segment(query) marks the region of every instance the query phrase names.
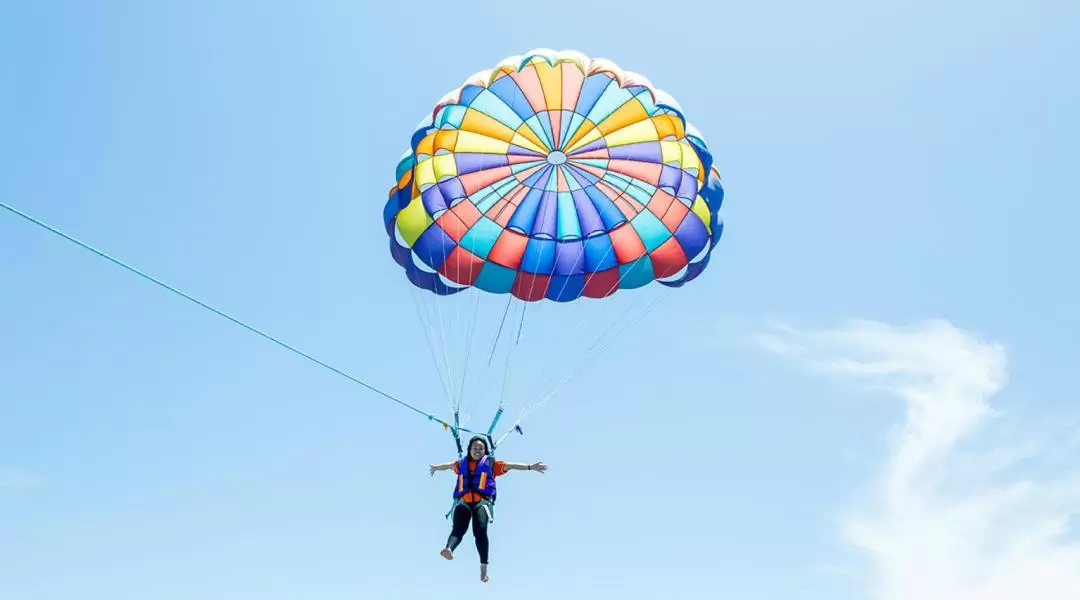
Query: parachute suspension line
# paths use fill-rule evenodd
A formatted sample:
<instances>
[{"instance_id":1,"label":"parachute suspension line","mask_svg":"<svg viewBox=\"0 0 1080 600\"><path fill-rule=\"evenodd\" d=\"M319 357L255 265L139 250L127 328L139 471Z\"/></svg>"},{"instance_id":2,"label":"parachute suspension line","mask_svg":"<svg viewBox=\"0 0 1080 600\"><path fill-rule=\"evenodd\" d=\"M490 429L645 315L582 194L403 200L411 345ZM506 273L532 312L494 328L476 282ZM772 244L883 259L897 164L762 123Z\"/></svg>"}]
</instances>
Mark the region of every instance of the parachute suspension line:
<instances>
[{"instance_id":1,"label":"parachute suspension line","mask_svg":"<svg viewBox=\"0 0 1080 600\"><path fill-rule=\"evenodd\" d=\"M546 389L553 385L573 367L575 362L580 362L591 343L602 338L621 321L607 317L598 317L592 309L596 307L595 302L587 301L544 307L556 311L561 310L565 312L556 317L557 325L553 324L546 329L552 332L550 339L536 340L530 338L529 342L531 346L548 348L543 364L529 377L530 381L524 387L522 400L525 405L519 413L518 418L523 419L528 411L528 405L537 401L542 397ZM612 308L600 306L604 311L610 313ZM532 329L531 335L539 333ZM562 332L561 336L555 333Z\"/></svg>"},{"instance_id":2,"label":"parachute suspension line","mask_svg":"<svg viewBox=\"0 0 1080 600\"><path fill-rule=\"evenodd\" d=\"M480 294L475 289L471 291L475 298L472 318L469 323L468 332L466 335L466 345L463 372L461 383L459 390L459 398L464 398L467 383L468 371L476 328L476 324L480 299Z\"/></svg>"},{"instance_id":3,"label":"parachute suspension line","mask_svg":"<svg viewBox=\"0 0 1080 600\"><path fill-rule=\"evenodd\" d=\"M443 392L451 413L456 413L459 409L454 402L454 382L451 377L451 366L445 352L440 351L446 348L442 333L442 328L436 324L436 312L432 305L438 299L433 299L429 293L414 287L411 291L417 298L421 316L430 332L429 351L437 370Z\"/></svg>"},{"instance_id":4,"label":"parachute suspension line","mask_svg":"<svg viewBox=\"0 0 1080 600\"><path fill-rule=\"evenodd\" d=\"M557 376L559 369L555 366L573 358L572 353L565 352L566 342L574 336L568 335L557 336L552 334L555 339L543 344L543 347L550 347L552 359L545 361L534 384L529 389L539 388L541 384L549 378ZM574 332L581 331L582 322L572 329L566 328L575 312L587 312L581 304L548 306L555 312L562 310L566 315L561 319L558 326L548 327L548 332ZM582 251L569 271L574 272L584 260L585 255ZM566 277L556 297L561 297L572 278ZM612 246L609 246L599 263L603 263L607 256L612 250ZM554 369L555 373L549 373Z\"/></svg>"},{"instance_id":5,"label":"parachute suspension line","mask_svg":"<svg viewBox=\"0 0 1080 600\"><path fill-rule=\"evenodd\" d=\"M445 321L443 317L442 304L440 301L431 302L435 305L435 313L438 319L439 328L438 345L442 348L443 361L447 371L447 398L452 412L456 413L461 409L455 399L455 382L453 365L451 363L447 349L447 338Z\"/></svg>"},{"instance_id":6,"label":"parachute suspension line","mask_svg":"<svg viewBox=\"0 0 1080 600\"><path fill-rule=\"evenodd\" d=\"M458 391L458 406L460 407L465 398L465 391L467 383L472 344L476 328L476 317L478 313L479 301L479 293L474 287L460 295L471 294L475 297L473 314L472 319L466 324L465 341L465 348L463 353L454 352L457 356L464 355L461 379ZM459 298L455 305L455 323L461 325L462 298ZM473 282L474 278L476 265L473 261L469 263L469 275L467 281ZM460 336L460 331L454 335L455 340Z\"/></svg>"},{"instance_id":7,"label":"parachute suspension line","mask_svg":"<svg viewBox=\"0 0 1080 600\"><path fill-rule=\"evenodd\" d=\"M0 207L109 261L116 265L161 287L293 353L314 363L414 412L442 425L446 428L450 425L445 421L369 384L270 335L201 301L194 297L136 268L47 224L1 201Z\"/></svg>"},{"instance_id":8,"label":"parachute suspension line","mask_svg":"<svg viewBox=\"0 0 1080 600\"><path fill-rule=\"evenodd\" d=\"M607 330L600 330L590 346L583 351L586 355L612 330L616 329L631 313L638 305L631 300L627 300L629 305L621 315L613 321ZM588 311L582 310L583 315L580 321L568 331L580 331L591 320ZM568 355L564 359L563 364L574 359L576 353L566 352L563 348L571 338L565 338L560 344L559 355ZM631 271L627 270L621 273L614 287L617 293L620 288L622 282ZM600 262L602 263L613 250L613 246L609 246ZM585 363L584 359L576 371L567 380L572 379L581 369L581 364ZM561 364L554 374L562 373ZM526 415L531 409L526 408L521 414ZM538 400L543 396L537 395ZM542 387L537 384L536 389ZM556 388L562 387L560 383Z\"/></svg>"},{"instance_id":9,"label":"parachute suspension line","mask_svg":"<svg viewBox=\"0 0 1080 600\"><path fill-rule=\"evenodd\" d=\"M511 360L513 356L513 351L519 344L524 324L525 314L525 310L528 304L522 301L520 318L517 323L517 331L515 335L514 343L508 347L507 352L506 361L504 369L502 387L499 406L495 415L488 429L487 436L493 450L499 446L506 437L504 434L497 442L492 436L504 411L504 402L508 383ZM520 433L520 428L515 428Z\"/></svg>"},{"instance_id":10,"label":"parachute suspension line","mask_svg":"<svg viewBox=\"0 0 1080 600\"><path fill-rule=\"evenodd\" d=\"M518 434L523 435L523 431L520 426L520 418L518 422L503 434L498 441L493 444L496 447L502 444L505 439L512 433L516 431Z\"/></svg>"},{"instance_id":11,"label":"parachute suspension line","mask_svg":"<svg viewBox=\"0 0 1080 600\"><path fill-rule=\"evenodd\" d=\"M509 352L513 348L509 348L511 333L504 335L514 298L509 294L498 326L491 342L486 367L489 371L480 390L482 396L487 397L493 387L498 385L498 380L495 376L495 371L490 370L499 351L500 344L508 345L506 359L499 358L503 370L502 381L505 388L505 374L509 358ZM503 395L499 396L499 406L501 409L503 402Z\"/></svg>"},{"instance_id":12,"label":"parachute suspension line","mask_svg":"<svg viewBox=\"0 0 1080 600\"><path fill-rule=\"evenodd\" d=\"M535 404L527 408L522 416L515 425L519 425L527 416L544 405L549 400L557 394L559 390L572 380L616 342L624 333L641 321L661 303L670 296L672 289L667 287L648 307L640 316L627 323L602 345L598 351L594 352L589 356L568 376L555 386ZM595 343L588 351L592 351L596 347Z\"/></svg>"},{"instance_id":13,"label":"parachute suspension line","mask_svg":"<svg viewBox=\"0 0 1080 600\"><path fill-rule=\"evenodd\" d=\"M503 330L513 297L514 296L508 294L508 298L500 324L492 344L487 364L490 368L499 341Z\"/></svg>"},{"instance_id":14,"label":"parachute suspension line","mask_svg":"<svg viewBox=\"0 0 1080 600\"><path fill-rule=\"evenodd\" d=\"M507 301L496 333L492 342L487 363L488 368L490 368L498 349L510 310L514 297L508 294ZM501 415L505 399L505 394L510 361L514 346L507 341L508 346L507 351L506 358L503 364L502 381L502 385L499 397L499 402L497 415Z\"/></svg>"},{"instance_id":15,"label":"parachute suspension line","mask_svg":"<svg viewBox=\"0 0 1080 600\"><path fill-rule=\"evenodd\" d=\"M410 294L422 325L423 334L428 345L430 355L438 373L440 385L444 394L448 399L450 395L446 378L445 370L439 361L435 349L434 332L426 311L422 305L422 300L419 299L420 292L414 286L410 286Z\"/></svg>"},{"instance_id":16,"label":"parachute suspension line","mask_svg":"<svg viewBox=\"0 0 1080 600\"><path fill-rule=\"evenodd\" d=\"M526 309L528 308L528 304L523 302L522 305L522 310L521 317L518 330L515 341L515 345L520 344L521 337L524 326Z\"/></svg>"},{"instance_id":17,"label":"parachute suspension line","mask_svg":"<svg viewBox=\"0 0 1080 600\"><path fill-rule=\"evenodd\" d=\"M521 320L518 324L518 331L516 335L514 344L508 347L506 359L503 370L502 385L500 393L500 411L504 405L509 379L509 375L511 362L514 355L514 350L519 346L521 331L523 325L525 305L526 304L522 303L522 309Z\"/></svg>"},{"instance_id":18,"label":"parachute suspension line","mask_svg":"<svg viewBox=\"0 0 1080 600\"><path fill-rule=\"evenodd\" d=\"M570 381L587 368L591 368L592 363L596 360L620 338L627 331L638 324L646 317L661 303L668 298L671 293L671 288L666 288L657 298L653 300L645 310L635 318L622 323L622 327L604 341L603 336L587 349L585 358L574 372L550 390L530 411L537 409L545 403Z\"/></svg>"},{"instance_id":19,"label":"parachute suspension line","mask_svg":"<svg viewBox=\"0 0 1080 600\"><path fill-rule=\"evenodd\" d=\"M578 313L587 312L586 306L588 301L561 305L551 305L544 307L556 312L561 311L566 314L560 315L553 324L545 328L549 335L542 340L538 340L532 345L548 349L547 353L548 359L544 361L539 370L533 375L531 384L525 389L530 390L537 390L543 387L544 383L558 376L563 365L574 360L575 354L569 346L569 342L579 337L585 337L588 331L588 327L583 327L587 322L586 318L572 328L568 327L573 316ZM557 334L562 331L562 335Z\"/></svg>"},{"instance_id":20,"label":"parachute suspension line","mask_svg":"<svg viewBox=\"0 0 1080 600\"><path fill-rule=\"evenodd\" d=\"M536 282L538 278L535 274L539 272L540 261L543 253L537 251L533 271L534 275L530 283L527 298L532 298ZM520 344L521 337L524 326L525 317L528 306L528 302L522 301L522 307L521 320L515 342L515 346ZM547 215L551 208L551 202L544 202L544 209L539 222L544 224L547 220ZM555 178L556 180L561 167L557 167L550 168L548 180L549 184ZM506 367L509 369L509 360Z\"/></svg>"},{"instance_id":21,"label":"parachute suspension line","mask_svg":"<svg viewBox=\"0 0 1080 600\"><path fill-rule=\"evenodd\" d=\"M525 312L528 305L523 301L519 301L521 308L520 318L517 324L517 330L513 344L508 346L506 360L504 365L500 395L499 409L501 412L506 397L512 360L514 356L514 351L519 345L524 324Z\"/></svg>"},{"instance_id":22,"label":"parachute suspension line","mask_svg":"<svg viewBox=\"0 0 1080 600\"><path fill-rule=\"evenodd\" d=\"M549 376L553 377L558 375L562 371L565 364L573 361L575 357L575 352L569 352L567 347L573 339L573 335L561 337L555 344L558 348L554 352L555 358L552 362L547 362L534 383L529 389L540 389L542 382L547 381ZM580 332L587 323L592 320L587 309L582 304L576 312L584 314L572 328L561 330L569 332ZM614 245L609 245L597 263L602 265L614 250ZM617 292L623 280L630 271L622 272L614 287ZM574 315L574 311L568 310L566 323L570 322ZM549 374L553 367L553 363L558 365L554 372ZM605 332L601 330L597 337L602 337ZM520 415L527 414L524 409ZM577 260L583 260L583 255ZM564 287L569 280L564 281ZM612 328L616 325L612 324Z\"/></svg>"},{"instance_id":23,"label":"parachute suspension line","mask_svg":"<svg viewBox=\"0 0 1080 600\"><path fill-rule=\"evenodd\" d=\"M537 401L523 409L515 423L500 439L499 444L514 431L523 434L520 425L530 416L558 394L561 389L580 374L596 360L620 338L624 333L648 316L656 307L670 296L672 288L665 288L647 307L640 315L632 319L626 319L637 305L633 304L623 313L609 331L602 332L592 344L585 350L585 354L576 368L567 376L542 394L537 396ZM586 321L587 316L578 327Z\"/></svg>"}]
</instances>

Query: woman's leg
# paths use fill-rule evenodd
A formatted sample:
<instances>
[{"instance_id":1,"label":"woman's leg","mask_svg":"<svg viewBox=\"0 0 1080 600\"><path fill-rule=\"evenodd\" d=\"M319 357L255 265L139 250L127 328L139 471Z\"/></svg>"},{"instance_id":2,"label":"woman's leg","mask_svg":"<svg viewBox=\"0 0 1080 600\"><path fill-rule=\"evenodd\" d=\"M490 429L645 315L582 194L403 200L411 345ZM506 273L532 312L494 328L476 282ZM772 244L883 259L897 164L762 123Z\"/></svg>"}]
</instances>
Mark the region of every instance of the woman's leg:
<instances>
[{"instance_id":1,"label":"woman's leg","mask_svg":"<svg viewBox=\"0 0 1080 600\"><path fill-rule=\"evenodd\" d=\"M458 504L455 508L452 516L453 520L452 530L446 544L446 547L441 551L441 555L445 558L449 560L453 558L453 552L460 543L469 526L472 516L472 512L468 506L463 504Z\"/></svg>"},{"instance_id":2,"label":"woman's leg","mask_svg":"<svg viewBox=\"0 0 1080 600\"><path fill-rule=\"evenodd\" d=\"M477 504L472 511L472 528L477 550L479 555L481 566L481 579L486 582L488 580L487 573L487 568L489 557L489 540L487 530L489 519L489 512L487 507L481 504Z\"/></svg>"}]
</instances>

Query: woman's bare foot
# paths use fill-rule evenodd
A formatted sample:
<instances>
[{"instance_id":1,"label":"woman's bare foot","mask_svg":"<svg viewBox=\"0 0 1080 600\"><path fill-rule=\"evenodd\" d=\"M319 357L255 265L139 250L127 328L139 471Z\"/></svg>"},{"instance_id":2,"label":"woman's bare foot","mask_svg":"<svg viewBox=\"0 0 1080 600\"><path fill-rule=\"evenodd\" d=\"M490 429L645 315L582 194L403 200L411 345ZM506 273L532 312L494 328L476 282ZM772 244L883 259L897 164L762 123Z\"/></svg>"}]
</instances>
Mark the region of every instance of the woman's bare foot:
<instances>
[{"instance_id":1,"label":"woman's bare foot","mask_svg":"<svg viewBox=\"0 0 1080 600\"><path fill-rule=\"evenodd\" d=\"M453 559L453 555L452 551L448 548L445 548L441 550L440 555L446 559L447 560L451 560Z\"/></svg>"},{"instance_id":2,"label":"woman's bare foot","mask_svg":"<svg viewBox=\"0 0 1080 600\"><path fill-rule=\"evenodd\" d=\"M487 583L489 580L487 573L487 566L489 565L483 564L480 565L481 571L481 581Z\"/></svg>"}]
</instances>

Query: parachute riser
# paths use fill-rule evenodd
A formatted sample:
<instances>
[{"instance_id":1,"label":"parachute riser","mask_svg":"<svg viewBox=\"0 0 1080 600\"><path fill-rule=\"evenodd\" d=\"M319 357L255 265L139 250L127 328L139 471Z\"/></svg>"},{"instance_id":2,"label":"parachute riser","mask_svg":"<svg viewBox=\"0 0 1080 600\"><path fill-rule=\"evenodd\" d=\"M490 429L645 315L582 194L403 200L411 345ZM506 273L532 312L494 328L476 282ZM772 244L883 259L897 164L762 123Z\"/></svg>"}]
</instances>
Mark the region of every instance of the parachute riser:
<instances>
[{"instance_id":1,"label":"parachute riser","mask_svg":"<svg viewBox=\"0 0 1080 600\"><path fill-rule=\"evenodd\" d=\"M489 454L494 458L496 449L498 445L494 441L492 435L503 413L503 408L500 406L487 430L486 435L489 447Z\"/></svg>"},{"instance_id":2,"label":"parachute riser","mask_svg":"<svg viewBox=\"0 0 1080 600\"><path fill-rule=\"evenodd\" d=\"M454 425L452 429L452 433L454 438L459 460L463 457L463 451L460 436L459 413L455 410L454 417Z\"/></svg>"}]
</instances>

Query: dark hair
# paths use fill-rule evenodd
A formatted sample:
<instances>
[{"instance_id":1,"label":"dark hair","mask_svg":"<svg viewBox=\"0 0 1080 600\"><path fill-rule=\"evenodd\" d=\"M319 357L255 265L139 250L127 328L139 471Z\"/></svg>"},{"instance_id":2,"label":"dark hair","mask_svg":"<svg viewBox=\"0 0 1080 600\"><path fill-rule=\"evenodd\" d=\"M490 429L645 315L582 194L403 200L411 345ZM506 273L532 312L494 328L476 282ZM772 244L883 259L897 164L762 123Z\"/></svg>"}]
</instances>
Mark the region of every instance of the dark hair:
<instances>
[{"instance_id":1,"label":"dark hair","mask_svg":"<svg viewBox=\"0 0 1080 600\"><path fill-rule=\"evenodd\" d=\"M470 439L466 448L467 454L471 449L474 442L479 441L484 445L484 454L486 455L490 454L490 448L488 440L484 436L476 435Z\"/></svg>"}]
</instances>

